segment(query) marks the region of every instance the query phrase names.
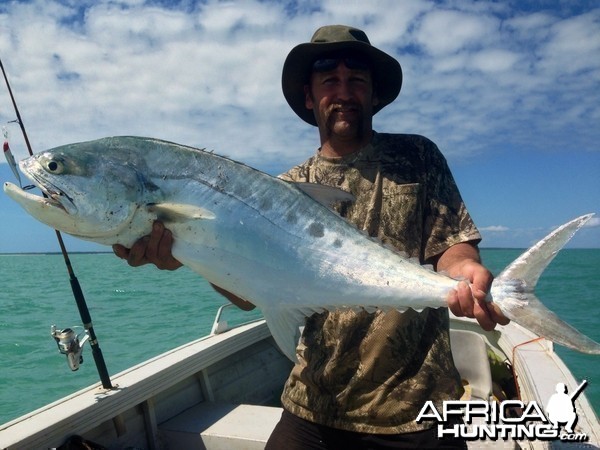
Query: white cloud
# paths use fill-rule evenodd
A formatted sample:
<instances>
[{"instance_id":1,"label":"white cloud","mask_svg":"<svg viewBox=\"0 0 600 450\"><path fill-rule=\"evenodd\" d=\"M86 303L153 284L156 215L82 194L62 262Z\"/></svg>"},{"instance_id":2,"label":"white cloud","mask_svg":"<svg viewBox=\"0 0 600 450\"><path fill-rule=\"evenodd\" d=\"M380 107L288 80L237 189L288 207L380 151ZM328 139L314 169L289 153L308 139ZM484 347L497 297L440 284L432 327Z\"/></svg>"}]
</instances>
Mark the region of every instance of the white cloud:
<instances>
[{"instance_id":1,"label":"white cloud","mask_svg":"<svg viewBox=\"0 0 600 450\"><path fill-rule=\"evenodd\" d=\"M415 37L417 42L426 49L426 51L434 56L441 56L457 52L466 48L479 48L498 30L500 22L496 18L484 15L452 10L435 10L425 15Z\"/></svg>"},{"instance_id":2,"label":"white cloud","mask_svg":"<svg viewBox=\"0 0 600 450\"><path fill-rule=\"evenodd\" d=\"M358 0L260 1L197 1L31 0L0 3L0 53L35 151L71 142L122 134L145 135L208 148L275 174L307 158L319 144L316 130L298 119L282 97L280 80L283 61L292 47L309 39L317 27L342 22L365 30L373 44L397 57L403 67L404 81L399 99L375 116L376 130L423 134L437 143L453 166L472 159L485 165L487 155L508 151L542 155L574 152L599 153L600 127L600 9L589 5L572 14L569 9L536 11L536 3L450 0L379 0L368 2ZM8 95L0 88L0 126L15 118ZM11 134L11 146L18 159L26 154L17 125L7 125ZM502 226L481 228L495 239L502 238ZM507 216L486 217L488 224L504 222ZM515 239L518 224L508 222L511 238ZM592 182L588 194L597 199ZM596 203L582 211L594 210ZM476 175L487 181L484 172Z\"/></svg>"},{"instance_id":3,"label":"white cloud","mask_svg":"<svg viewBox=\"0 0 600 450\"><path fill-rule=\"evenodd\" d=\"M491 232L497 232L502 233L510 230L509 229L509 228L505 226L499 225L495 225L491 226L481 227L479 229L480 231Z\"/></svg>"},{"instance_id":4,"label":"white cloud","mask_svg":"<svg viewBox=\"0 0 600 450\"><path fill-rule=\"evenodd\" d=\"M327 23L348 23L366 30L373 43L398 57L404 69L404 86L399 99L376 116L377 129L425 134L437 142L452 161L501 146L525 145L541 148L585 148L595 152L598 139L596 123L600 118L600 75L598 10L563 19L548 12L515 12L502 5L484 2L378 1L373 4L359 1L261 2L211 2L185 2L169 8L141 1L72 3L53 1L15 2L0 5L0 51L35 149L111 134L144 134L211 148L251 163L283 166L302 160L318 145L314 131L296 118L283 99L280 86L281 66L290 48L309 39L316 28ZM0 121L13 119L9 108L0 107Z\"/></svg>"},{"instance_id":5,"label":"white cloud","mask_svg":"<svg viewBox=\"0 0 600 450\"><path fill-rule=\"evenodd\" d=\"M545 32L547 29L555 20L551 15L545 12L531 12L530 14L524 15L517 15L508 19L504 22L504 26L512 30L522 36L525 35L532 35L532 33L538 33L541 31Z\"/></svg>"},{"instance_id":6,"label":"white cloud","mask_svg":"<svg viewBox=\"0 0 600 450\"><path fill-rule=\"evenodd\" d=\"M594 61L589 59L589 55L600 55L600 11L596 10L589 13L556 22L550 28L548 42L542 46L542 53L544 57L543 66L559 73L567 73L571 74L592 69L597 71L598 65L598 60Z\"/></svg>"},{"instance_id":7,"label":"white cloud","mask_svg":"<svg viewBox=\"0 0 600 450\"><path fill-rule=\"evenodd\" d=\"M515 52L501 49L489 49L475 53L471 58L471 66L483 72L505 72L513 68L521 57L520 55Z\"/></svg>"}]
</instances>

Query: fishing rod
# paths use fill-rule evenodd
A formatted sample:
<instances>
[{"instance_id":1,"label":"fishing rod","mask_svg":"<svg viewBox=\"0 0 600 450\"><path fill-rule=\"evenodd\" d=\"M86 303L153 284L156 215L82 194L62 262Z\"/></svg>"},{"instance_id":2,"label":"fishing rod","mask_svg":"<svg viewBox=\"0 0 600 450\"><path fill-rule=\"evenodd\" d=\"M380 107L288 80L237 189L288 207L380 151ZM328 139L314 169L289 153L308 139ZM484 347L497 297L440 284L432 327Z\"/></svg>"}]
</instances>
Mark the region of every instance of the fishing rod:
<instances>
[{"instance_id":1,"label":"fishing rod","mask_svg":"<svg viewBox=\"0 0 600 450\"><path fill-rule=\"evenodd\" d=\"M84 328L88 336L80 343L74 332L68 328L59 332L52 328L52 335L55 339L61 353L67 354L68 361L72 370L77 370L81 361L81 352L84 342L89 340L92 353L103 388L108 389L113 388L103 355L94 330L90 313L79 282L72 267L67 250L64 244L60 231L55 230L58 242L62 253L69 277L71 287ZM20 128L26 144L29 155L33 157L33 152L31 146L24 124L19 111L4 67L0 58L0 68L2 71L6 86L10 95L16 116L16 121ZM12 157L10 150L6 144L5 149L5 154L7 158Z\"/></svg>"}]
</instances>

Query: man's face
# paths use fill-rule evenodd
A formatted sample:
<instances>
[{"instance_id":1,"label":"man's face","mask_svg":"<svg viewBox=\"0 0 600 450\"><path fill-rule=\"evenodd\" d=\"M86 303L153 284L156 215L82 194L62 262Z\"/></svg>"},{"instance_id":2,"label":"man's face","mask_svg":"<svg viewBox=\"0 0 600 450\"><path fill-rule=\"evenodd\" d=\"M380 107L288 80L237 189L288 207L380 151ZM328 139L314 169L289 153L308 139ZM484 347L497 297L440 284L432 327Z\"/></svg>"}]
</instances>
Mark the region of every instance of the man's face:
<instances>
[{"instance_id":1,"label":"man's face","mask_svg":"<svg viewBox=\"0 0 600 450\"><path fill-rule=\"evenodd\" d=\"M371 131L372 124L373 106L377 105L378 100L374 91L370 69L348 68L343 60L335 68L325 71L312 71L310 85L305 87L305 106L314 111L321 134L326 133L327 137L335 137L345 139L361 139Z\"/></svg>"}]
</instances>

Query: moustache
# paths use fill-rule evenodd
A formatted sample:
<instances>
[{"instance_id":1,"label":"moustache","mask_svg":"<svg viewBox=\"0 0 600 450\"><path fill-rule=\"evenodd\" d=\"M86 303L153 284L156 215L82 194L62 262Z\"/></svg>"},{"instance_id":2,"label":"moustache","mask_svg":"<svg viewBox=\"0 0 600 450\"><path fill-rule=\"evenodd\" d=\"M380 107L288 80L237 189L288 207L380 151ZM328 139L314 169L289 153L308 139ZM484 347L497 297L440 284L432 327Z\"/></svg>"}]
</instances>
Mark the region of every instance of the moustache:
<instances>
[{"instance_id":1,"label":"moustache","mask_svg":"<svg viewBox=\"0 0 600 450\"><path fill-rule=\"evenodd\" d=\"M362 105L358 103L354 102L338 102L333 104L328 107L326 111L328 116L335 112L354 111L358 112L362 112Z\"/></svg>"}]
</instances>

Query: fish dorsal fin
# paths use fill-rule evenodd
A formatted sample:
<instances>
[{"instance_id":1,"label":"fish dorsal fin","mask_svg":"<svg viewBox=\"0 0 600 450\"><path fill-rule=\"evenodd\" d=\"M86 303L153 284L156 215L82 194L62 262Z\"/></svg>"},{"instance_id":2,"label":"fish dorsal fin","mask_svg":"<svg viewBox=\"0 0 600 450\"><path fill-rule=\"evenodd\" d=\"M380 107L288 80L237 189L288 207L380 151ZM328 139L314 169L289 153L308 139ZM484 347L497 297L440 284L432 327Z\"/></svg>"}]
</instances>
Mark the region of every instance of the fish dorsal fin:
<instances>
[{"instance_id":1,"label":"fish dorsal fin","mask_svg":"<svg viewBox=\"0 0 600 450\"><path fill-rule=\"evenodd\" d=\"M316 201L328 208L339 202L354 202L355 198L352 194L339 188L315 183L301 182L294 182L293 184L299 189Z\"/></svg>"},{"instance_id":2,"label":"fish dorsal fin","mask_svg":"<svg viewBox=\"0 0 600 450\"><path fill-rule=\"evenodd\" d=\"M165 202L161 203L153 203L147 205L149 211L156 213L159 220L166 222L184 222L190 220L204 219L209 220L215 219L216 216L210 211L195 205L178 203Z\"/></svg>"}]
</instances>

